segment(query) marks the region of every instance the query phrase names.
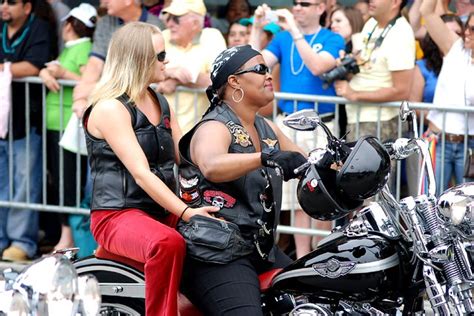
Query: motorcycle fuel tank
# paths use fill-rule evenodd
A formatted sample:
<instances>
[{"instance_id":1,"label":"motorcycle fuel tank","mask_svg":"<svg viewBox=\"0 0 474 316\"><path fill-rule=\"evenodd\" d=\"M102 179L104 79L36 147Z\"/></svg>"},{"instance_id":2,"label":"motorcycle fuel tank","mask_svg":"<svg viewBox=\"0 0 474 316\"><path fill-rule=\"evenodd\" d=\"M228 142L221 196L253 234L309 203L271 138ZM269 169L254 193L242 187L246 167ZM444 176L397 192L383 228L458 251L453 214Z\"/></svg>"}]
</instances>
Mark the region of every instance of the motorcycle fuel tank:
<instances>
[{"instance_id":1,"label":"motorcycle fuel tank","mask_svg":"<svg viewBox=\"0 0 474 316\"><path fill-rule=\"evenodd\" d=\"M394 300L400 296L400 291L404 277L396 242L377 234L368 233L364 236L347 237L343 232L337 232L330 235L321 242L316 250L294 262L275 277L271 286L276 290L282 290L298 295L304 294L317 298L326 303L335 303L341 299L359 302L375 302L382 299Z\"/></svg>"}]
</instances>

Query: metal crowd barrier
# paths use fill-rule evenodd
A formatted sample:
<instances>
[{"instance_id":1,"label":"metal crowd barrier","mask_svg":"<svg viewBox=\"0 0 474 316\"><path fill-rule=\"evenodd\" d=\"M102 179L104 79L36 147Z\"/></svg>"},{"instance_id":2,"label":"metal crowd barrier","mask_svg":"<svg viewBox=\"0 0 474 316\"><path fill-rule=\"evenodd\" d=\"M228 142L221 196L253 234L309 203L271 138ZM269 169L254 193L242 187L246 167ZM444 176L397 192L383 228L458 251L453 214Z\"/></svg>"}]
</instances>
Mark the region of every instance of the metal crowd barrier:
<instances>
[{"instance_id":1,"label":"metal crowd barrier","mask_svg":"<svg viewBox=\"0 0 474 316\"><path fill-rule=\"evenodd\" d=\"M29 198L30 186L27 178L27 200L24 202L13 202L11 197L13 183L12 179L13 161L10 155L9 173L10 181L10 194L9 201L0 201L0 207L5 207L17 209L23 209L27 208L39 211L88 215L90 210L80 207L81 178L80 159L80 154L76 153L76 164L77 168L76 179L76 207L63 206L64 199L63 184L65 180L62 175L63 154L61 149L59 158L60 170L60 176L59 205L47 205L46 167L46 99L47 89L43 84L42 89L42 106L43 124L41 134L43 138L42 148L43 162L41 167L43 172L42 187L42 203L30 203ZM293 100L295 110L298 102L303 101L314 103L314 107L317 111L319 103L349 104L349 101L340 97L333 97L313 95L307 95L276 92L274 105L273 118L277 116L276 105L276 100ZM437 106L427 103L416 103L411 103L412 109L423 110L427 110L436 109L445 113L450 112L456 112L463 113L467 123L468 113L474 113L474 107L467 108L463 106ZM280 225L277 230L282 233L297 234L320 235L327 235L329 232L313 229L306 229L293 226L294 212L295 207L292 206L291 226ZM41 78L36 77L27 77L20 79L14 79L15 82L25 82L26 106L26 112L25 119L28 124L30 121L29 112L30 105L28 96L29 92L30 84L42 84ZM202 114L197 112L197 97L199 93L204 93L203 89L192 89L180 87L177 92L175 98L175 104L179 107L179 94L182 92L190 92L194 93L194 100L195 120L198 121ZM73 87L76 82L71 80L58 80L60 86L60 129L63 130L63 120L64 110L62 98L63 98L63 87ZM387 102L389 103L371 104L371 106L379 106L379 111L377 125L377 137L380 137L380 115L384 108L399 108L401 102ZM399 162L396 177L396 197L400 198L401 169ZM422 130L425 119L423 112L418 118L420 127L419 134L421 135L424 131ZM442 161L444 161L444 152L445 140L444 131L441 137L443 154ZM354 102L350 101L351 105L363 106L369 102ZM334 122L338 122L340 114L337 106L336 109ZM402 124L399 119L398 137L402 137ZM26 125L27 138L26 142L28 148L29 140L29 124ZM339 136L339 131L338 124L334 124L334 134ZM9 142L10 148L13 140L10 132ZM357 126L355 133L359 138L359 131ZM467 153L467 136L464 145ZM10 119L10 121L10 131L12 128ZM465 135L466 137L468 132L466 129Z\"/></svg>"}]
</instances>

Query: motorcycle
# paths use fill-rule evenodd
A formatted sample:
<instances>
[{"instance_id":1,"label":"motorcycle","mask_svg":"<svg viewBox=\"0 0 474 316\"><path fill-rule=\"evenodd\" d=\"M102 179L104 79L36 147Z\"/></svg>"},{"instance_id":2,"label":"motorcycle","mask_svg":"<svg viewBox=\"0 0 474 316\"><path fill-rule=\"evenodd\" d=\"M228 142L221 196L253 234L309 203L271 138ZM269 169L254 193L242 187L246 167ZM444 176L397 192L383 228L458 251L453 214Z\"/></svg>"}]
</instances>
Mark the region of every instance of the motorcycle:
<instances>
[{"instance_id":1,"label":"motorcycle","mask_svg":"<svg viewBox=\"0 0 474 316\"><path fill-rule=\"evenodd\" d=\"M288 116L285 120L286 125L299 130L313 131L319 126L325 131L328 141L326 148L312 150L306 163L294 171L303 173L298 186L298 199L304 211L316 219L331 220L346 215L350 210L359 209L347 225L333 229L332 233L319 242L317 249L284 268L269 271L259 276L262 295L262 308L265 315L367 315L424 314L427 304L436 315L463 315L473 313L472 291L474 280L472 268L474 200L474 184L468 183L451 188L437 198L435 194L435 179L427 144L416 134L417 128L416 115L405 102L399 110L402 121L411 120L414 138L399 138L395 142L383 145L374 137L364 137L351 147L342 140L335 138L313 110L303 110ZM102 296L101 315L144 315L145 282L142 265L127 258L117 256L99 248L94 256L74 262L78 275L91 274L97 278ZM427 193L397 201L390 192L388 181L390 161L402 160L416 153L420 153L427 180ZM180 295L180 315L200 315L198 311ZM329 173L333 182L323 184ZM425 181L420 176L420 191ZM325 200L318 200L318 196L324 196ZM363 154L355 155L356 150Z\"/></svg>"},{"instance_id":2,"label":"motorcycle","mask_svg":"<svg viewBox=\"0 0 474 316\"><path fill-rule=\"evenodd\" d=\"M63 316L67 315L74 316L78 315L93 316L97 315L101 304L98 280L92 275L88 274L78 275L70 259L76 249L66 249L62 252L58 252L42 257L26 267L21 273L17 272L10 268L3 271L3 278L0 282L0 302L0 315L33 316Z\"/></svg>"}]
</instances>

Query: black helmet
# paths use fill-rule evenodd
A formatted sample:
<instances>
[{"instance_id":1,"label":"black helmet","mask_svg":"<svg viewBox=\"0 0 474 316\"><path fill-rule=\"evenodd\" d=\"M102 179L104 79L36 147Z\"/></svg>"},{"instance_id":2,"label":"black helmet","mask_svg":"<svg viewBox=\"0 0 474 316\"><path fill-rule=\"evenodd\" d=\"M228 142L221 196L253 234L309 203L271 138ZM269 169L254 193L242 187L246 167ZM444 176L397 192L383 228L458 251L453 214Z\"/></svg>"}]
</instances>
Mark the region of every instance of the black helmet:
<instances>
[{"instance_id":1,"label":"black helmet","mask_svg":"<svg viewBox=\"0 0 474 316\"><path fill-rule=\"evenodd\" d=\"M336 184L340 194L352 199L363 200L371 197L378 193L387 182L390 169L390 157L387 151L377 138L370 136L364 136L356 143L341 169L337 174L336 179Z\"/></svg>"},{"instance_id":2,"label":"black helmet","mask_svg":"<svg viewBox=\"0 0 474 316\"><path fill-rule=\"evenodd\" d=\"M352 148L351 152L345 160L342 168L338 171L332 169L328 167L321 167L316 164L311 165L299 182L297 190L297 198L303 210L310 216L316 219L323 220L334 220L346 215L352 210L362 205L364 199L374 195L384 186L387 180L390 169L390 159L388 154L383 146L375 137L365 136L360 139Z\"/></svg>"}]
</instances>

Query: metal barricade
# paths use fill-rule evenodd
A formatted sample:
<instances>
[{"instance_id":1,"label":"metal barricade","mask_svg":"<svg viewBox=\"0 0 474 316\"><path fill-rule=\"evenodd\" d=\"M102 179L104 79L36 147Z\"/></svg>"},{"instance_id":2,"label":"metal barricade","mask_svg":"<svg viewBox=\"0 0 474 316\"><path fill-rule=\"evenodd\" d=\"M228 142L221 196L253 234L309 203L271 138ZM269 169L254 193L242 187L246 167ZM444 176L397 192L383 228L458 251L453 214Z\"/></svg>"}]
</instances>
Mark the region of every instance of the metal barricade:
<instances>
[{"instance_id":1,"label":"metal barricade","mask_svg":"<svg viewBox=\"0 0 474 316\"><path fill-rule=\"evenodd\" d=\"M59 158L60 170L60 176L59 205L47 205L46 160L46 89L43 85L42 105L43 124L41 134L43 139L42 150L43 163L41 167L43 176L42 181L42 203L31 203L28 198L25 202L13 202L11 194L8 201L0 201L0 207L5 207L17 209L29 209L61 213L80 214L89 214L89 210L80 207L81 177L80 154L76 153L76 207L64 206L64 194L63 185L65 180L62 174L63 155L61 149ZM317 110L320 103L348 104L349 100L339 97L309 95L275 92L273 119L277 116L277 100L292 100L295 110L301 101L314 103L314 109ZM474 114L474 107L468 108L461 106L436 106L426 103L410 103L413 109L425 111L435 109L443 112L445 118L447 112L463 113L467 122L469 112ZM25 82L26 106L27 110L25 116L27 137L25 144L29 145L29 124L30 120L29 111L30 103L28 97L30 84L42 84L41 79L37 77L27 77L20 79L15 79L14 82ZM291 217L291 226L280 225L278 229L280 233L318 235L327 235L328 232L312 229L293 227L294 213ZM204 93L204 89L192 89L180 87L175 95L175 111L179 105L179 96L181 92L190 92L195 94L194 116L196 123L204 113L199 113L197 105L198 94ZM60 130L64 130L63 121L64 110L63 99L63 87L73 87L76 82L69 80L58 80L61 86L60 91ZM389 102L370 105L379 107L377 126L377 137L380 137L380 117L384 108L399 108L401 102ZM398 163L396 178L396 197L400 199L401 172L400 163ZM10 163L8 167L10 181L10 194L13 184L13 160L10 155ZM419 117L420 135L424 132L422 128L426 116L422 113ZM465 131L464 153L467 152L468 144L467 140L468 131ZM444 130L440 136L443 152L445 144L445 135ZM398 126L398 137L402 137L402 124L399 119ZM340 114L336 105L334 122L338 122ZM363 106L368 102L351 102L350 105ZM334 134L339 136L338 124L334 124ZM13 139L10 132L9 141L10 150ZM27 191L30 192L29 180L27 180ZM355 132L357 139L359 136L358 126ZM444 166L444 151L441 162ZM358 116L356 126L360 123ZM296 205L296 195L293 201ZM295 205L291 208L294 212ZM10 119L10 130L12 128Z\"/></svg>"}]
</instances>

